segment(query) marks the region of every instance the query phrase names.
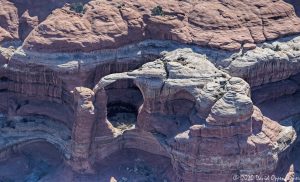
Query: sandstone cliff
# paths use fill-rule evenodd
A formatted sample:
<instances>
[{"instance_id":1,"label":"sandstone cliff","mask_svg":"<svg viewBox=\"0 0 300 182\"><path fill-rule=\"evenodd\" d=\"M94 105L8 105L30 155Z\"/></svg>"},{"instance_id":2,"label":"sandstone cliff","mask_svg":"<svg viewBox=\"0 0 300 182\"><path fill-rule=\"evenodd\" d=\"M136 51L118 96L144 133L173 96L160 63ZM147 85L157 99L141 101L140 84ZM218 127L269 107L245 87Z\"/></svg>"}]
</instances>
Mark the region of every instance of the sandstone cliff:
<instances>
[{"instance_id":1,"label":"sandstone cliff","mask_svg":"<svg viewBox=\"0 0 300 182\"><path fill-rule=\"evenodd\" d=\"M120 181L137 180L140 176L142 181L233 181L248 176L273 176L284 177L292 164L296 176L299 169L299 162L295 156L299 150L299 139L296 134L298 130L296 122L300 113L300 36L300 18L296 16L297 2L293 1L270 0L192 1L133 1L103 0L82 1L82 6L74 1L58 1L54 0L40 1L0 0L0 117L0 159L5 160L38 142L45 142L57 147L64 164L43 179L47 181L104 181L113 176ZM128 179L121 176L112 166L133 165L121 172L130 174ZM81 8L78 13L73 9L74 3ZM122 154L126 157L135 160L129 162L122 158ZM161 170L153 170L159 163ZM144 166L152 164L152 170Z\"/></svg>"},{"instance_id":2,"label":"sandstone cliff","mask_svg":"<svg viewBox=\"0 0 300 182\"><path fill-rule=\"evenodd\" d=\"M36 27L24 42L24 48L47 52L51 52L62 51L66 52L81 51L89 51L110 48L115 48L127 44L149 39L173 40L185 43L201 45L219 48L229 50L238 50L241 46L249 47L253 47L253 44L277 38L286 35L296 33L300 31L300 19L296 16L292 6L281 1L263 0L253 2L248 0L238 1L195 1L191 0L187 1L167 1L163 2L157 1L100 1L90 1L84 7L84 12L81 14L70 10L70 7L66 6L55 10L50 14L49 10L54 9L64 3L59 1L38 4L33 2L23 3L17 1L13 1L17 7L12 3L5 0L1 0L2 6L1 30L3 31L1 40L14 40L20 38L23 40L30 30ZM162 8L161 13L164 16L155 16L151 10L158 6ZM22 14L24 7L32 11L26 11ZM50 15L42 22L41 22L47 15L47 11ZM44 9L49 3L51 6Z\"/></svg>"}]
</instances>

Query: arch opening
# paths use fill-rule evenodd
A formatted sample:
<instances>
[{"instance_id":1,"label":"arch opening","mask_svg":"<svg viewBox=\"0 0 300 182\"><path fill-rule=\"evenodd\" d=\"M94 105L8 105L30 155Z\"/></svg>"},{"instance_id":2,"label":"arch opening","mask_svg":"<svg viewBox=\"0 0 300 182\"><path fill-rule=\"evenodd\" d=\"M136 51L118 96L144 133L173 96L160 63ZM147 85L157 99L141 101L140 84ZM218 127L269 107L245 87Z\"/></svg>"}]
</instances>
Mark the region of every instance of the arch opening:
<instances>
[{"instance_id":1,"label":"arch opening","mask_svg":"<svg viewBox=\"0 0 300 182\"><path fill-rule=\"evenodd\" d=\"M107 96L107 118L110 123L116 128L120 129L122 131L135 128L139 111L139 109L143 103L143 97L142 93L139 89L134 83L132 79L122 79L124 80L119 80L111 84L105 88Z\"/></svg>"}]
</instances>

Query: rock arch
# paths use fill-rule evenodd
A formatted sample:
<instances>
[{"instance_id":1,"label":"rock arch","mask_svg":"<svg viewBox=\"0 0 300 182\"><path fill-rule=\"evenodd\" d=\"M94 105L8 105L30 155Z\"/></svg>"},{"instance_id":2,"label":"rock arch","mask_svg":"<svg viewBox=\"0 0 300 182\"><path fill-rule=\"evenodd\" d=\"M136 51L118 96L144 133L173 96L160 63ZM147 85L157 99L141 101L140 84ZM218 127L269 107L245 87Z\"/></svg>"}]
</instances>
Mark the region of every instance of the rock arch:
<instances>
[{"instance_id":1,"label":"rock arch","mask_svg":"<svg viewBox=\"0 0 300 182\"><path fill-rule=\"evenodd\" d=\"M143 96L141 90L135 85L134 80L130 79L120 79L108 85L104 88L107 96L107 106L106 104L107 115L106 119L116 128L121 130L125 130L134 127L137 121L137 116L139 112L139 109L143 103Z\"/></svg>"}]
</instances>

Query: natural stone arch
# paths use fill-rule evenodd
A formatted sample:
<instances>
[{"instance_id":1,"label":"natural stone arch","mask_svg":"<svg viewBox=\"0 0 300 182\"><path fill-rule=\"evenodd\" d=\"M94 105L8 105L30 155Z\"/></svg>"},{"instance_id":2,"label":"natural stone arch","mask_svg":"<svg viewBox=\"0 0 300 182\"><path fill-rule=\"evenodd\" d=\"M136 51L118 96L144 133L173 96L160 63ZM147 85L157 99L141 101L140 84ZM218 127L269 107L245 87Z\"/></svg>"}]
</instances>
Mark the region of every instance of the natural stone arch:
<instances>
[{"instance_id":1,"label":"natural stone arch","mask_svg":"<svg viewBox=\"0 0 300 182\"><path fill-rule=\"evenodd\" d=\"M87 88L83 87L77 87L73 90L74 98L74 117L75 119L72 130L71 159L69 162L74 170L81 173L93 173L93 161L91 159L94 154L93 154L91 149L94 147L93 142L96 137L112 137L117 130L113 126L107 119L107 104L115 99L110 100L110 95L106 93L106 88L113 87L113 83L116 83L124 81L124 79L116 79L104 84L100 81L96 86L93 91ZM134 86L134 88L141 92L135 85L133 82L133 80L127 79L130 83L129 85ZM137 102L134 106L137 111L142 103ZM129 100L123 100L124 103L129 102Z\"/></svg>"},{"instance_id":2,"label":"natural stone arch","mask_svg":"<svg viewBox=\"0 0 300 182\"><path fill-rule=\"evenodd\" d=\"M144 101L142 92L134 82L134 80L129 78L119 79L115 81L104 87L105 92L107 96L106 109L106 118L114 127L119 129L124 130L128 129L132 127L136 124L139 110L142 105Z\"/></svg>"}]
</instances>

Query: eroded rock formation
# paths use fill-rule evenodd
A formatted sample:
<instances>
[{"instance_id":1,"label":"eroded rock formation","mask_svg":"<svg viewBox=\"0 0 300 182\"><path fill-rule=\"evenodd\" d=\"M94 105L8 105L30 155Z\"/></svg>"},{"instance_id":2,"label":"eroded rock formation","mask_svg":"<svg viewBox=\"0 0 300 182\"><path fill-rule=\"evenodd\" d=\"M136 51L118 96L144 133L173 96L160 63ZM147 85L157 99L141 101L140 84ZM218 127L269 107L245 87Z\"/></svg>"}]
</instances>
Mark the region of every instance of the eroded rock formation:
<instances>
[{"instance_id":1,"label":"eroded rock formation","mask_svg":"<svg viewBox=\"0 0 300 182\"><path fill-rule=\"evenodd\" d=\"M242 181L241 177L251 176L260 177L275 175L279 177L299 175L299 162L296 154L299 149L299 139L296 134L299 130L297 123L300 107L299 85L300 81L300 37L296 35L300 32L300 21L291 5L281 0L239 1L141 1L83 1L82 12L74 12L71 7L78 1L42 1L38 3L34 1L0 0L0 110L2 114L0 118L0 161L16 158L31 161L26 152L32 146L53 145L58 151L54 152L57 170L43 176L33 171L26 178L48 181L105 181L109 180L128 181ZM34 167L29 170L46 170ZM156 171L157 165L162 167ZM293 171L289 171L292 164Z\"/></svg>"},{"instance_id":2,"label":"eroded rock formation","mask_svg":"<svg viewBox=\"0 0 300 182\"><path fill-rule=\"evenodd\" d=\"M85 5L85 11L83 15L70 11L68 7L55 10L43 22L38 25L24 43L24 48L48 52L62 51L66 52L83 50L84 51L89 51L108 48L115 48L130 43L141 41L147 39L154 39L173 40L185 43L190 43L220 48L230 50L236 50L245 44L245 47L253 47L253 43L257 43L276 38L283 35L297 33L300 29L300 22L291 5L286 4L282 1L262 0L253 2L245 0L243 1L200 1L166 1L162 3L159 1L116 1L91 1ZM19 22L17 16L16 8L10 5L13 3L2 0L4 5L2 12L10 12L13 16L4 15L4 24L8 27L2 27L7 35L3 38L9 39L22 38L23 34L27 35L27 30L32 28L36 21L28 17L28 12L25 11ZM164 16L151 16L151 10L158 5L161 5ZM18 24L27 29L18 34ZM48 11L43 9L44 4L32 9L41 9L43 13ZM31 13L41 17L46 17L38 11L38 13ZM36 5L36 3L31 2L20 6ZM49 4L59 4L56 1ZM18 1L14 4L21 4Z\"/></svg>"}]
</instances>

